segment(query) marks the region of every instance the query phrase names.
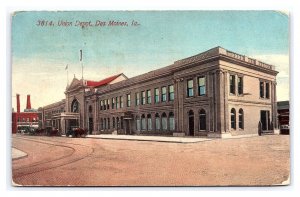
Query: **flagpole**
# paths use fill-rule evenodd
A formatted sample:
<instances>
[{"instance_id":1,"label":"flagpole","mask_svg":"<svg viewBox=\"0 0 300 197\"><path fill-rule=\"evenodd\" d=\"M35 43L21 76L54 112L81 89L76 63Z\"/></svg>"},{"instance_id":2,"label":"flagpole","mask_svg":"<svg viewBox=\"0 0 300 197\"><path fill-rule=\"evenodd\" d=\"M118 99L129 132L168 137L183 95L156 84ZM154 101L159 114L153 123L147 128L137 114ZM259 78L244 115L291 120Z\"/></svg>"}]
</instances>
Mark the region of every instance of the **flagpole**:
<instances>
[{"instance_id":1,"label":"flagpole","mask_svg":"<svg viewBox=\"0 0 300 197\"><path fill-rule=\"evenodd\" d=\"M82 49L80 49L80 59L82 70L82 81L83 79L83 67L82 54Z\"/></svg>"}]
</instances>

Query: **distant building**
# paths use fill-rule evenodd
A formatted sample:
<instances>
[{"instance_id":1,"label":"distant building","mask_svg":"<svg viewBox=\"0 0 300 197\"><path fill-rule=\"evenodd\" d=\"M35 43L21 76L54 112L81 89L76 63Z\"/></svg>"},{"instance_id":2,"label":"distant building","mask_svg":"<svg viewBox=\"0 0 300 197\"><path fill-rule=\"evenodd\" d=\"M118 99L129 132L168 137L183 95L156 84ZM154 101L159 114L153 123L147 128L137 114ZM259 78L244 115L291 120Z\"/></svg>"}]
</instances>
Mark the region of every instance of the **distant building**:
<instances>
[{"instance_id":1,"label":"distant building","mask_svg":"<svg viewBox=\"0 0 300 197\"><path fill-rule=\"evenodd\" d=\"M44 121L56 126L63 133L73 127L87 128L91 134L115 133L122 134L161 135L223 137L235 135L257 135L259 131L273 132L278 127L277 116L276 85L276 77L278 73L273 66L249 57L232 52L220 47L216 47L194 56L179 60L168 66L129 79L122 73L97 82L83 79L79 80L75 78L67 88L65 92L66 98L59 102L43 107Z\"/></svg>"},{"instance_id":2,"label":"distant building","mask_svg":"<svg viewBox=\"0 0 300 197\"><path fill-rule=\"evenodd\" d=\"M39 119L37 110L32 109L31 106L30 95L27 95L27 101L26 110L25 108L24 112L20 112L20 95L18 94L16 95L17 99L17 110L15 113L13 110L12 115L12 133L17 133L17 131L22 129L25 127L29 127L38 128L39 126Z\"/></svg>"},{"instance_id":3,"label":"distant building","mask_svg":"<svg viewBox=\"0 0 300 197\"><path fill-rule=\"evenodd\" d=\"M283 134L289 134L289 105L289 101L279 101L281 102L277 102L278 113L278 117L280 132Z\"/></svg>"}]
</instances>

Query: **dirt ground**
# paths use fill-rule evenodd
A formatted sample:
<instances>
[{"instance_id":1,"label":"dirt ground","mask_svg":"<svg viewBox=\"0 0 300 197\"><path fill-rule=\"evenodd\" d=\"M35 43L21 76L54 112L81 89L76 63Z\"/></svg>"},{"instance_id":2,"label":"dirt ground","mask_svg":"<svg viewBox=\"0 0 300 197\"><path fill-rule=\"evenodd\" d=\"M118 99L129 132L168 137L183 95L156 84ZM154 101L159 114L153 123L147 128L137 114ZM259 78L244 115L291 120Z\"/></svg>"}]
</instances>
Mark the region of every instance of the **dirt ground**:
<instances>
[{"instance_id":1,"label":"dirt ground","mask_svg":"<svg viewBox=\"0 0 300 197\"><path fill-rule=\"evenodd\" d=\"M16 185L78 186L242 186L275 185L288 180L290 172L290 159L289 136L279 135L269 135L248 138L232 139L217 139L195 143L172 143L140 141L114 140L101 139L81 138L22 136L14 136L12 146L28 153L28 157L12 161L12 174L13 180Z\"/></svg>"}]
</instances>

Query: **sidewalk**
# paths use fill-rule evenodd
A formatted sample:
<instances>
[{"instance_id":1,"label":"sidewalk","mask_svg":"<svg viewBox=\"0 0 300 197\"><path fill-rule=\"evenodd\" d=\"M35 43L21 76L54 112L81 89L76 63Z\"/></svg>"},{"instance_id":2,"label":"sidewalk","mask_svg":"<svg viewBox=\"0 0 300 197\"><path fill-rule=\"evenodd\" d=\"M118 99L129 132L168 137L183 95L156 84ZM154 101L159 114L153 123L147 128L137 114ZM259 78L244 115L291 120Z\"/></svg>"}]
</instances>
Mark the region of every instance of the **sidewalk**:
<instances>
[{"instance_id":1,"label":"sidewalk","mask_svg":"<svg viewBox=\"0 0 300 197\"><path fill-rule=\"evenodd\" d=\"M116 135L106 134L102 134L100 135L88 135L85 137L90 138L105 139L122 140L126 140L145 141L166 142L175 143L194 143L199 142L213 140L208 138L189 137L175 137L157 136L145 136L127 135Z\"/></svg>"},{"instance_id":2,"label":"sidewalk","mask_svg":"<svg viewBox=\"0 0 300 197\"><path fill-rule=\"evenodd\" d=\"M13 160L22 158L27 156L27 153L26 153L22 151L12 147L12 158Z\"/></svg>"}]
</instances>

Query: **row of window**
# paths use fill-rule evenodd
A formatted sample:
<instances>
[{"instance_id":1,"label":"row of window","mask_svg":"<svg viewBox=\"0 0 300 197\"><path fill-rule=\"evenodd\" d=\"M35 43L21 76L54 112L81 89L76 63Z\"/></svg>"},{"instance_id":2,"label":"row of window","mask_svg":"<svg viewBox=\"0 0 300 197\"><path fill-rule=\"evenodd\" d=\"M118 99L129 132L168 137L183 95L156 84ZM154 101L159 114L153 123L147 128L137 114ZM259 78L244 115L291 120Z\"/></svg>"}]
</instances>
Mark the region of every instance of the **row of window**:
<instances>
[{"instance_id":1,"label":"row of window","mask_svg":"<svg viewBox=\"0 0 300 197\"><path fill-rule=\"evenodd\" d=\"M236 94L236 75L230 75L230 80L229 78L230 84L229 83L230 88L229 86L230 92L230 94ZM242 95L243 93L243 77L239 76L237 76L237 93L238 95Z\"/></svg>"},{"instance_id":2,"label":"row of window","mask_svg":"<svg viewBox=\"0 0 300 197\"><path fill-rule=\"evenodd\" d=\"M243 109L239 109L238 114L238 125L239 129L244 129L244 114ZM233 107L231 110L231 127L232 129L236 129L236 111Z\"/></svg>"},{"instance_id":3,"label":"row of window","mask_svg":"<svg viewBox=\"0 0 300 197\"><path fill-rule=\"evenodd\" d=\"M142 118L136 117L136 130L139 131L150 131L154 130L159 131L161 130L166 131L174 131L175 129L174 113L172 112L170 112L168 118L166 113L162 113L161 118L157 112L155 115L155 119L154 117L155 124L155 128L152 128L152 119L151 114L148 114L146 117L144 114L140 117Z\"/></svg>"},{"instance_id":4,"label":"row of window","mask_svg":"<svg viewBox=\"0 0 300 197\"><path fill-rule=\"evenodd\" d=\"M18 117L17 122L22 122L20 121L25 122L37 122L38 121L38 117L36 118L31 118L33 119L27 118L19 118Z\"/></svg>"},{"instance_id":5,"label":"row of window","mask_svg":"<svg viewBox=\"0 0 300 197\"><path fill-rule=\"evenodd\" d=\"M154 91L154 103L165 102L167 101L167 90L168 92L168 101L174 101L174 85L170 85L168 86L164 86L159 89L160 88L155 88ZM144 91L136 93L135 94L135 104L136 106L140 105L151 104L152 102L152 96L150 88L149 90ZM118 96L120 97L115 97L111 99L111 109L116 109L123 108L123 96ZM109 110L110 108L110 99L100 100L100 110ZM126 97L126 106L129 107L131 106L131 94L127 94ZM161 90L161 95L160 93Z\"/></svg>"},{"instance_id":6,"label":"row of window","mask_svg":"<svg viewBox=\"0 0 300 197\"><path fill-rule=\"evenodd\" d=\"M261 80L259 84L260 92L260 98L264 98L269 99L270 97L270 83L268 82L262 81Z\"/></svg>"},{"instance_id":7,"label":"row of window","mask_svg":"<svg viewBox=\"0 0 300 197\"><path fill-rule=\"evenodd\" d=\"M199 96L203 96L206 95L206 78L203 76L199 77L198 77L197 81L198 89L198 94ZM187 97L193 97L194 95L194 80L192 79L188 80L187 81Z\"/></svg>"}]
</instances>

